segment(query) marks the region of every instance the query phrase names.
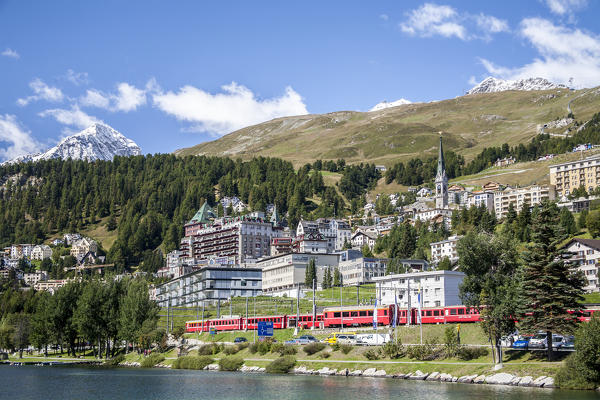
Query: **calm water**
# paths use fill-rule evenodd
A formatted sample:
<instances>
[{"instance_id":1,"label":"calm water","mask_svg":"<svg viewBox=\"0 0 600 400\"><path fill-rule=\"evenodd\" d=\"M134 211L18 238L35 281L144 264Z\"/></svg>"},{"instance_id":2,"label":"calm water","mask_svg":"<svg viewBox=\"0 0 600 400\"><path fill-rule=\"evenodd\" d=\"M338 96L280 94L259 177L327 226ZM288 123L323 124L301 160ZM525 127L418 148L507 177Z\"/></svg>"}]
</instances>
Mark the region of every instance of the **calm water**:
<instances>
[{"instance_id":1,"label":"calm water","mask_svg":"<svg viewBox=\"0 0 600 400\"><path fill-rule=\"evenodd\" d=\"M522 399L527 398L573 400L598 398L593 392L581 392L480 385L453 384L432 382L421 382L376 378L303 376L251 374L199 371L179 371L163 370L79 368L69 367L0 366L0 399L142 399L146 400L187 399L275 399L279 400L294 399L316 400L321 399L352 400L393 399L425 399L429 400L446 399Z\"/></svg>"}]
</instances>

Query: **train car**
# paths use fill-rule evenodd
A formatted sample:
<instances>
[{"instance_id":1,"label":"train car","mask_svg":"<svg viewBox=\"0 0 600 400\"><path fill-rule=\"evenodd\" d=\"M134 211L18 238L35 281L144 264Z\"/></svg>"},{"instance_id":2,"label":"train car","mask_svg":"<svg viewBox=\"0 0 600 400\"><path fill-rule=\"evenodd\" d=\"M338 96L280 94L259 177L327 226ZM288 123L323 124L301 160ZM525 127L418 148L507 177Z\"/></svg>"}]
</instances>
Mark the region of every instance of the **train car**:
<instances>
[{"instance_id":1,"label":"train car","mask_svg":"<svg viewBox=\"0 0 600 400\"><path fill-rule=\"evenodd\" d=\"M287 326L288 328L297 326L302 329L306 329L311 328L315 325L315 328L320 328L324 326L323 319L323 314L316 314L316 324L313 320L313 314L307 314L303 315L300 315L298 323L296 323L297 315L287 315Z\"/></svg>"},{"instance_id":2,"label":"train car","mask_svg":"<svg viewBox=\"0 0 600 400\"><path fill-rule=\"evenodd\" d=\"M438 307L440 308L427 308L421 309L421 322L424 324L434 324L445 323L446 321L444 308ZM413 309L412 323L418 323L418 313L419 313L418 309Z\"/></svg>"},{"instance_id":3,"label":"train car","mask_svg":"<svg viewBox=\"0 0 600 400\"><path fill-rule=\"evenodd\" d=\"M593 316L594 315L600 315L600 309L594 308L587 308L578 312L577 320L581 322L589 322ZM570 310L569 313L573 313Z\"/></svg>"},{"instance_id":4,"label":"train car","mask_svg":"<svg viewBox=\"0 0 600 400\"><path fill-rule=\"evenodd\" d=\"M476 308L472 307L460 306L449 306L444 308L444 315L446 324L447 323L476 322L480 322L480 316L479 312Z\"/></svg>"},{"instance_id":5,"label":"train car","mask_svg":"<svg viewBox=\"0 0 600 400\"><path fill-rule=\"evenodd\" d=\"M346 306L344 307L332 307L324 309L323 318L324 328L346 326L353 327L373 325L373 319L374 306ZM395 309L395 305L389 305L387 306L380 306L376 308L377 312L377 322L378 326L389 325L393 322L393 314Z\"/></svg>"},{"instance_id":6,"label":"train car","mask_svg":"<svg viewBox=\"0 0 600 400\"><path fill-rule=\"evenodd\" d=\"M188 321L186 323L186 332L208 332L212 327L217 331L227 331L238 330L243 329L244 323L244 318L237 317L235 318L211 319L200 321L202 320Z\"/></svg>"},{"instance_id":7,"label":"train car","mask_svg":"<svg viewBox=\"0 0 600 400\"><path fill-rule=\"evenodd\" d=\"M263 321L268 322L273 322L273 329L283 329L287 327L287 321L288 317L285 315L280 315L278 316L267 316L249 317L245 323L243 329L254 330L258 328L258 323Z\"/></svg>"}]
</instances>

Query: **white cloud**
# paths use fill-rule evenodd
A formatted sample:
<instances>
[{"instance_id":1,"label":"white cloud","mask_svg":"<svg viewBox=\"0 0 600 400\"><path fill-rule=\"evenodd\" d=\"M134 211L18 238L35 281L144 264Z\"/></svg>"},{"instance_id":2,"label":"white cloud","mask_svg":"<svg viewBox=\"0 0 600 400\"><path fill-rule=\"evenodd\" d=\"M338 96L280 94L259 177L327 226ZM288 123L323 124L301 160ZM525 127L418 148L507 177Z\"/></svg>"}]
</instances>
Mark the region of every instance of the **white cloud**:
<instances>
[{"instance_id":1,"label":"white cloud","mask_svg":"<svg viewBox=\"0 0 600 400\"><path fill-rule=\"evenodd\" d=\"M160 92L153 95L153 102L156 107L180 120L187 121L194 123L193 131L208 132L222 135L247 126L284 116L308 114L308 112L301 96L290 87L286 88L285 92L282 96L263 100L257 99L252 91L244 86L233 82L228 85L222 86L223 93L212 94L192 86L184 86L177 93L171 92L164 93Z\"/></svg>"},{"instance_id":2,"label":"white cloud","mask_svg":"<svg viewBox=\"0 0 600 400\"><path fill-rule=\"evenodd\" d=\"M32 137L30 132L21 127L14 115L4 114L6 115L0 115L0 144L5 143L9 143L8 147L0 148L0 160L9 160L26 154L39 152L41 149L41 145Z\"/></svg>"},{"instance_id":3,"label":"white cloud","mask_svg":"<svg viewBox=\"0 0 600 400\"><path fill-rule=\"evenodd\" d=\"M89 83L88 74L87 72L76 72L71 69L68 69L65 78L69 81L77 86Z\"/></svg>"},{"instance_id":4,"label":"white cloud","mask_svg":"<svg viewBox=\"0 0 600 400\"><path fill-rule=\"evenodd\" d=\"M556 25L547 20L539 18L527 18L520 23L520 33L537 51L539 56L529 63L520 67L512 68L497 65L486 59L481 60L484 67L488 72L496 76L507 79L518 79L532 77L542 77L557 83L567 84L570 78L574 78L574 86L579 87L590 87L600 84L600 37L584 31Z\"/></svg>"},{"instance_id":5,"label":"white cloud","mask_svg":"<svg viewBox=\"0 0 600 400\"><path fill-rule=\"evenodd\" d=\"M80 97L79 102L82 106L96 107L108 110L113 112L118 111L127 112L136 110L140 106L147 103L146 94L149 91L154 91L157 87L156 82L153 78L147 84L145 89L139 89L127 83L119 83L117 86L117 93L104 93L95 89L87 90L85 96Z\"/></svg>"},{"instance_id":6,"label":"white cloud","mask_svg":"<svg viewBox=\"0 0 600 400\"><path fill-rule=\"evenodd\" d=\"M469 84L473 86L477 85L479 82L476 78L475 76L470 76L469 80L468 81Z\"/></svg>"},{"instance_id":7,"label":"white cloud","mask_svg":"<svg viewBox=\"0 0 600 400\"><path fill-rule=\"evenodd\" d=\"M427 3L407 13L407 20L399 24L400 29L404 32L412 36L426 37L441 36L449 38L454 37L464 40L476 39L491 40L491 34L509 31L508 23L504 20L481 13L477 15L473 15L468 13L462 13L451 7L446 5L439 5L431 3Z\"/></svg>"},{"instance_id":8,"label":"white cloud","mask_svg":"<svg viewBox=\"0 0 600 400\"><path fill-rule=\"evenodd\" d=\"M381 14L380 13L379 18L384 21L388 21L389 20L389 16L386 14Z\"/></svg>"},{"instance_id":9,"label":"white cloud","mask_svg":"<svg viewBox=\"0 0 600 400\"><path fill-rule=\"evenodd\" d=\"M63 100L64 96L62 92L59 88L48 86L41 79L37 78L31 81L29 85L35 94L25 98L21 98L17 100L17 104L21 106L26 106L31 102L41 100L45 100L51 102L59 102Z\"/></svg>"},{"instance_id":10,"label":"white cloud","mask_svg":"<svg viewBox=\"0 0 600 400\"><path fill-rule=\"evenodd\" d=\"M545 0L546 5L549 7L551 12L555 14L560 15L570 14L576 11L586 7L588 2L587 0Z\"/></svg>"},{"instance_id":11,"label":"white cloud","mask_svg":"<svg viewBox=\"0 0 600 400\"><path fill-rule=\"evenodd\" d=\"M49 109L39 113L39 116L44 117L52 117L58 122L64 125L73 126L82 129L86 128L94 123L102 121L93 116L91 116L80 110L78 106L74 105L71 109Z\"/></svg>"},{"instance_id":12,"label":"white cloud","mask_svg":"<svg viewBox=\"0 0 600 400\"><path fill-rule=\"evenodd\" d=\"M499 19L493 16L483 15L485 14L480 14L475 17L478 27L484 31L491 33L496 33L505 32L509 31L508 23L504 20Z\"/></svg>"},{"instance_id":13,"label":"white cloud","mask_svg":"<svg viewBox=\"0 0 600 400\"><path fill-rule=\"evenodd\" d=\"M11 58L18 59L20 58L20 56L15 50L8 48L7 48L1 53L0 54L3 56Z\"/></svg>"},{"instance_id":14,"label":"white cloud","mask_svg":"<svg viewBox=\"0 0 600 400\"><path fill-rule=\"evenodd\" d=\"M467 33L465 27L458 22L458 14L454 8L444 5L438 5L430 3L426 3L419 8L411 11L408 15L408 20L399 25L402 31L411 35L416 35L424 37L428 37L436 35L440 35L446 37L450 37L455 36L463 40L467 40Z\"/></svg>"}]
</instances>

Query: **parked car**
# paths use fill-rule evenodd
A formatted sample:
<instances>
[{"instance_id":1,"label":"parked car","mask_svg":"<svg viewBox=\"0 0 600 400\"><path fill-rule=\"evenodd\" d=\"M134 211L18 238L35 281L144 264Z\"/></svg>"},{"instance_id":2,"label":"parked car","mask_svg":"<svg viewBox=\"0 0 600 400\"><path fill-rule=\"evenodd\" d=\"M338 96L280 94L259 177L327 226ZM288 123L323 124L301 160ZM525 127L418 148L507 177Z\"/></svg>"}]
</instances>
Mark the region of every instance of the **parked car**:
<instances>
[{"instance_id":1,"label":"parked car","mask_svg":"<svg viewBox=\"0 0 600 400\"><path fill-rule=\"evenodd\" d=\"M345 343L350 344L356 344L356 333L348 333L336 332L331 334L326 338L321 341L328 344L333 345L339 342L341 344Z\"/></svg>"},{"instance_id":2,"label":"parked car","mask_svg":"<svg viewBox=\"0 0 600 400\"><path fill-rule=\"evenodd\" d=\"M249 341L244 337L237 337L234 339L234 343L241 343Z\"/></svg>"},{"instance_id":3,"label":"parked car","mask_svg":"<svg viewBox=\"0 0 600 400\"><path fill-rule=\"evenodd\" d=\"M511 347L515 349L527 349L529 345L530 340L530 336L519 336L515 342L513 343Z\"/></svg>"},{"instance_id":4,"label":"parked car","mask_svg":"<svg viewBox=\"0 0 600 400\"><path fill-rule=\"evenodd\" d=\"M382 345L391 340L389 334L360 334L356 336L356 345L364 345L368 346L373 345Z\"/></svg>"},{"instance_id":5,"label":"parked car","mask_svg":"<svg viewBox=\"0 0 600 400\"><path fill-rule=\"evenodd\" d=\"M560 348L564 338L562 335L553 334L552 337L552 347L555 349Z\"/></svg>"},{"instance_id":6,"label":"parked car","mask_svg":"<svg viewBox=\"0 0 600 400\"><path fill-rule=\"evenodd\" d=\"M314 342L318 342L318 341L314 336L310 335L302 335L300 337L286 341L285 340L285 344L290 344L303 345L308 344Z\"/></svg>"},{"instance_id":7,"label":"parked car","mask_svg":"<svg viewBox=\"0 0 600 400\"><path fill-rule=\"evenodd\" d=\"M574 337L573 335L569 335L564 337L562 342L559 347L559 348L563 349L567 349L569 350L574 349Z\"/></svg>"},{"instance_id":8,"label":"parked car","mask_svg":"<svg viewBox=\"0 0 600 400\"><path fill-rule=\"evenodd\" d=\"M547 334L545 333L539 333L535 335L534 335L529 342L528 348L546 348L546 342Z\"/></svg>"}]
</instances>

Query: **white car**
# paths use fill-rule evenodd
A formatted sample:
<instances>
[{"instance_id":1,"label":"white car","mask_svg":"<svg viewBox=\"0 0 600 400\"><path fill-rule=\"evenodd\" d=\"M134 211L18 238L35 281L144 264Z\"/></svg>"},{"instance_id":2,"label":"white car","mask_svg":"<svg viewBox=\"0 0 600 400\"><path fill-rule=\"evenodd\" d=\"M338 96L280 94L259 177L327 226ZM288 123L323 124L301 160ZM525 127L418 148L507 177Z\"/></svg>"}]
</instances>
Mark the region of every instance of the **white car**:
<instances>
[{"instance_id":1,"label":"white car","mask_svg":"<svg viewBox=\"0 0 600 400\"><path fill-rule=\"evenodd\" d=\"M545 333L539 333L535 335L530 339L528 347L531 348L546 348L546 340L547 334Z\"/></svg>"},{"instance_id":2,"label":"white car","mask_svg":"<svg viewBox=\"0 0 600 400\"><path fill-rule=\"evenodd\" d=\"M368 346L377 345L382 345L388 342L391 338L389 334L357 334L356 337L356 345L364 345Z\"/></svg>"}]
</instances>

